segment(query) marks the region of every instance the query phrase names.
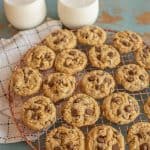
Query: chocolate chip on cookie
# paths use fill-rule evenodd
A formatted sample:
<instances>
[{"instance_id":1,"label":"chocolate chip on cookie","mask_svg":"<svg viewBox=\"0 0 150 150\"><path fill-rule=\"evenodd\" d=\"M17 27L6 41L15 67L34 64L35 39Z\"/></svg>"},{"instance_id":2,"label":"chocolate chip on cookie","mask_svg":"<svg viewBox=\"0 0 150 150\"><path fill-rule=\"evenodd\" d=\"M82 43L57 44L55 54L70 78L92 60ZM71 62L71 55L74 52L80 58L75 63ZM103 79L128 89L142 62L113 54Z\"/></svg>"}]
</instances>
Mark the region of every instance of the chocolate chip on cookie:
<instances>
[{"instance_id":1,"label":"chocolate chip on cookie","mask_svg":"<svg viewBox=\"0 0 150 150\"><path fill-rule=\"evenodd\" d=\"M26 125L33 130L40 130L49 126L53 125L56 120L56 109L54 105L50 99L46 97L42 96L35 96L26 101L23 105L22 112L22 119L25 125Z\"/></svg>"},{"instance_id":2,"label":"chocolate chip on cookie","mask_svg":"<svg viewBox=\"0 0 150 150\"><path fill-rule=\"evenodd\" d=\"M85 53L77 49L69 49L64 51L63 51L57 55L55 63L55 67L57 71L69 74L73 74L77 73L81 71L86 67L87 63L87 58Z\"/></svg>"},{"instance_id":3,"label":"chocolate chip on cookie","mask_svg":"<svg viewBox=\"0 0 150 150\"><path fill-rule=\"evenodd\" d=\"M115 129L113 127L106 125L100 125L95 127L90 130L87 136L87 142L86 140L87 145L87 149L90 150L104 150L105 147L105 149L120 150L125 150L124 139L123 135Z\"/></svg>"},{"instance_id":4,"label":"chocolate chip on cookie","mask_svg":"<svg viewBox=\"0 0 150 150\"><path fill-rule=\"evenodd\" d=\"M53 50L52 50L46 46L44 45L39 45L41 46L37 45L39 46L34 47L28 51L24 58L23 59L24 64L28 66L29 67L36 69L42 70L46 70L52 68L52 67L54 63L55 58L55 54Z\"/></svg>"},{"instance_id":5,"label":"chocolate chip on cookie","mask_svg":"<svg viewBox=\"0 0 150 150\"><path fill-rule=\"evenodd\" d=\"M84 135L81 130L75 127L71 127L61 126L59 127L58 127L54 129L53 129L47 134L46 139L46 150L75 150L73 149L80 150L84 150L85 148L85 142Z\"/></svg>"},{"instance_id":6,"label":"chocolate chip on cookie","mask_svg":"<svg viewBox=\"0 0 150 150\"><path fill-rule=\"evenodd\" d=\"M59 52L61 52L63 50L73 48L76 46L77 42L77 41L76 37L72 31L66 29L63 29L55 31L48 35L44 42L46 45L54 51L58 53Z\"/></svg>"},{"instance_id":7,"label":"chocolate chip on cookie","mask_svg":"<svg viewBox=\"0 0 150 150\"><path fill-rule=\"evenodd\" d=\"M150 148L150 135L148 134L150 131L150 123L148 122L139 122L134 124L129 128L127 137L127 141L129 145L129 149L132 150L149 150Z\"/></svg>"},{"instance_id":8,"label":"chocolate chip on cookie","mask_svg":"<svg viewBox=\"0 0 150 150\"><path fill-rule=\"evenodd\" d=\"M119 145L118 144L114 144L112 147L112 150L120 150Z\"/></svg>"},{"instance_id":9,"label":"chocolate chip on cookie","mask_svg":"<svg viewBox=\"0 0 150 150\"><path fill-rule=\"evenodd\" d=\"M63 113L63 117L65 121L69 124L73 125L74 126L80 127L82 126L94 124L98 119L100 114L100 109L96 101L91 97L85 94L79 93L81 94L76 94L73 96L69 98L69 99L64 106Z\"/></svg>"},{"instance_id":10,"label":"chocolate chip on cookie","mask_svg":"<svg viewBox=\"0 0 150 150\"><path fill-rule=\"evenodd\" d=\"M92 66L95 67L102 69L110 68L114 68L119 64L121 60L120 59L120 55L119 53L113 46L104 44L105 45L103 45L99 47L91 47L89 51L89 59Z\"/></svg>"},{"instance_id":11,"label":"chocolate chip on cookie","mask_svg":"<svg viewBox=\"0 0 150 150\"><path fill-rule=\"evenodd\" d=\"M143 44L143 40L142 39L137 33L130 31L120 31L122 32L117 32L114 36L113 44L116 49L119 50L120 53L123 54L131 52L136 51L141 48Z\"/></svg>"},{"instance_id":12,"label":"chocolate chip on cookie","mask_svg":"<svg viewBox=\"0 0 150 150\"><path fill-rule=\"evenodd\" d=\"M37 69L33 69L30 67L22 67L24 68L19 68L16 70L14 72L11 79L11 84L15 93L18 95L23 96L29 96L38 92L40 89L42 82L42 77L40 73Z\"/></svg>"},{"instance_id":13,"label":"chocolate chip on cookie","mask_svg":"<svg viewBox=\"0 0 150 150\"><path fill-rule=\"evenodd\" d=\"M112 76L108 73L104 71L100 70L93 70L95 71L88 72L85 74L81 82L82 90L87 94L91 96L96 99L100 99L105 97L107 96L114 91L115 86L115 82Z\"/></svg>"},{"instance_id":14,"label":"chocolate chip on cookie","mask_svg":"<svg viewBox=\"0 0 150 150\"><path fill-rule=\"evenodd\" d=\"M50 98L55 102L61 101L61 100L70 96L71 96L75 89L75 77L67 74L61 73L52 73L48 75L46 80L43 84L43 91L44 95Z\"/></svg>"},{"instance_id":15,"label":"chocolate chip on cookie","mask_svg":"<svg viewBox=\"0 0 150 150\"><path fill-rule=\"evenodd\" d=\"M103 107L103 115L109 120L114 123L119 124L127 124L135 120L139 114L140 112L140 108L136 99L128 94L129 93L121 92L116 92L118 93L113 93L104 99L102 107Z\"/></svg>"},{"instance_id":16,"label":"chocolate chip on cookie","mask_svg":"<svg viewBox=\"0 0 150 150\"><path fill-rule=\"evenodd\" d=\"M77 37L78 41L82 44L94 46L99 46L103 44L105 42L106 38L106 33L102 28L95 26L85 26L83 27L79 29L78 29L77 33Z\"/></svg>"},{"instance_id":17,"label":"chocolate chip on cookie","mask_svg":"<svg viewBox=\"0 0 150 150\"><path fill-rule=\"evenodd\" d=\"M146 70L142 67L138 66L140 65L132 64L127 64L129 65L124 65L117 69L116 74L116 82L117 80L118 84L120 84L127 90L132 92L137 91L143 90L144 89L148 87L149 85L149 75Z\"/></svg>"}]
</instances>

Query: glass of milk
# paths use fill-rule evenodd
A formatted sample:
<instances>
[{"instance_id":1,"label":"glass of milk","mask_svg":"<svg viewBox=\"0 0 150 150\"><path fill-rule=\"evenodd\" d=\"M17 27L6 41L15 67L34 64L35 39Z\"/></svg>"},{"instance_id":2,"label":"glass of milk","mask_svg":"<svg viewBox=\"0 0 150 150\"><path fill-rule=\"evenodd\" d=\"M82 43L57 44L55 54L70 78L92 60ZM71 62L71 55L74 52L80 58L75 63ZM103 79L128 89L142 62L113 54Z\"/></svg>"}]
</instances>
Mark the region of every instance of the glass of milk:
<instances>
[{"instance_id":1,"label":"glass of milk","mask_svg":"<svg viewBox=\"0 0 150 150\"><path fill-rule=\"evenodd\" d=\"M66 26L70 28L77 28L86 25L92 25L96 20L98 16L99 10L99 0L58 0L58 14L60 19L63 23Z\"/></svg>"},{"instance_id":2,"label":"glass of milk","mask_svg":"<svg viewBox=\"0 0 150 150\"><path fill-rule=\"evenodd\" d=\"M3 0L4 2L4 7L6 16L9 22L15 27L19 29L25 29L32 28L40 24L45 19L47 10L46 9L46 4L45 0Z\"/></svg>"}]
</instances>

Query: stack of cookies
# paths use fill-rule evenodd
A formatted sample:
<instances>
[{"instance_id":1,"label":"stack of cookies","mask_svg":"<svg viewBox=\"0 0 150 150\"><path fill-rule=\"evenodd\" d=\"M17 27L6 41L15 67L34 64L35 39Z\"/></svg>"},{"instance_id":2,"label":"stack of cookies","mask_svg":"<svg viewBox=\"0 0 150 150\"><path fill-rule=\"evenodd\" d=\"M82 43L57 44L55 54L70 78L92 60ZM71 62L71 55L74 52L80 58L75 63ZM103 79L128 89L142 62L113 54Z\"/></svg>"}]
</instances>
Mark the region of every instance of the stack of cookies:
<instances>
[{"instance_id":1,"label":"stack of cookies","mask_svg":"<svg viewBox=\"0 0 150 150\"><path fill-rule=\"evenodd\" d=\"M29 50L22 59L21 66L15 70L11 78L11 85L15 94L27 98L26 102L23 104L21 113L22 121L26 126L35 131L40 131L46 128L50 128L56 122L57 112L56 106L64 100L64 105L62 108L62 117L66 124L51 130L47 135L46 140L46 150L125 150L125 142L124 137L120 131L109 125L104 124L98 125L91 129L85 139L85 136L80 128L83 127L98 124L96 123L100 118L101 115L111 122L118 125L125 125L134 121L140 115L140 108L137 100L128 93L137 92L149 87L149 75L146 69L150 69L150 47L143 44L143 40L138 34L131 31L125 31L117 32L113 37L111 44L106 43L107 35L105 31L102 28L94 26L85 26L74 32L66 29L57 30L45 38L43 42ZM127 141L130 150L150 150L150 123L146 122L139 122L132 125L127 132ZM137 64L125 64L122 62L122 58L129 53L134 53ZM144 105L144 111L148 118L150 118L150 97ZM118 85L122 86L125 89L124 92L118 92L116 86ZM114 75L110 74L107 70L115 70ZM100 100L104 103L99 104ZM91 67L90 71L87 70Z\"/></svg>"}]
</instances>

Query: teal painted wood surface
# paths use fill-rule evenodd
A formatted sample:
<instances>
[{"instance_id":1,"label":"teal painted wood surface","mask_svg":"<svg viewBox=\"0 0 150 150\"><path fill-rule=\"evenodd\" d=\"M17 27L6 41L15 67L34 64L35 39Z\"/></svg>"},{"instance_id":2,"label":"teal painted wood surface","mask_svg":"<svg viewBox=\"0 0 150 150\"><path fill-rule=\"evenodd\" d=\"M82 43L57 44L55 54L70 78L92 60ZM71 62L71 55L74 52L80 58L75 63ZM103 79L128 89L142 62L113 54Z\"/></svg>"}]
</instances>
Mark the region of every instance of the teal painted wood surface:
<instances>
[{"instance_id":1,"label":"teal painted wood surface","mask_svg":"<svg viewBox=\"0 0 150 150\"><path fill-rule=\"evenodd\" d=\"M144 34L147 39L150 40L150 0L100 0L100 10L99 17L97 23L99 25L105 28L109 28L117 30L122 30L129 29ZM5 17L3 7L2 0L0 0L0 37L6 38L10 37L15 34L17 30L11 27L8 27L8 23ZM19 142L21 143L13 144L0 144L0 150L26 150L30 148L23 142ZM58 19L57 10L57 0L47 0L48 13L48 17L51 17L55 19Z\"/></svg>"},{"instance_id":2,"label":"teal painted wood surface","mask_svg":"<svg viewBox=\"0 0 150 150\"><path fill-rule=\"evenodd\" d=\"M30 147L24 142L17 142L19 143L9 144L0 144L0 150L30 150Z\"/></svg>"},{"instance_id":3,"label":"teal painted wood surface","mask_svg":"<svg viewBox=\"0 0 150 150\"><path fill-rule=\"evenodd\" d=\"M125 0L127 1L121 0L100 0L100 17L99 15L98 21L99 25L105 28L111 28L117 30L123 30L128 29L133 30L137 32L144 33L149 33L150 31L150 0ZM5 17L3 9L2 0L0 0L0 37L9 37L15 34L16 32L17 31L13 28L8 27L8 23ZM48 13L48 17L52 17L53 18L58 19L57 10L57 0L47 0Z\"/></svg>"}]
</instances>

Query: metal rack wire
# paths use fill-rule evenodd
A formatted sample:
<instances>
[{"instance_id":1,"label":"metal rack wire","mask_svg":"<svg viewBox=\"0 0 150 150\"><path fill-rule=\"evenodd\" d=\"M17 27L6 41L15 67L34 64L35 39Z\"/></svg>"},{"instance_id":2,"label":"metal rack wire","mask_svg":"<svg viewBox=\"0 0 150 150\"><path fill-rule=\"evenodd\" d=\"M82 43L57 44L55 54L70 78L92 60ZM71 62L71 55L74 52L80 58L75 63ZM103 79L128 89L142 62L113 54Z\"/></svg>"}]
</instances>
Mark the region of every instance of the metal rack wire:
<instances>
[{"instance_id":1,"label":"metal rack wire","mask_svg":"<svg viewBox=\"0 0 150 150\"><path fill-rule=\"evenodd\" d=\"M20 133L25 140L30 146L33 149L44 150L45 148L45 138L47 134L50 130L59 126L64 123L65 123L62 118L61 115L61 110L63 103L63 102L56 105L57 109L57 111L60 110L57 113L57 120L55 124L50 128L45 129L39 132L34 132L30 130L25 126L23 124L20 118L20 109L24 101L30 97L23 98L25 97L20 97L15 95L11 86L10 84L9 86L9 104L12 115L16 125ZM102 117L99 118L99 119L94 125L81 128L85 134L93 127L99 124L107 124L112 126L121 131L125 138L126 138L127 131L130 126L135 123L141 121L148 121L148 119L144 113L143 110L143 105L145 101L150 95L150 88L147 88L142 91L136 92L128 92L128 93L136 98L141 108L141 112L139 116L137 117L135 121L129 124L125 125L118 125L114 124ZM128 53L130 54L122 55L121 58L121 64L135 63L134 57L132 53ZM88 67L84 70L76 75L77 80L78 84L83 75L88 71L96 69L88 65ZM110 44L111 43L112 35L117 31L107 30L106 30L108 34L108 39L106 43ZM118 85L117 84L115 91L125 91L127 92L124 88ZM116 69L109 69L105 70L107 71L113 75L114 77L114 73ZM80 46L77 47L83 49L83 51L87 52L87 47L78 45ZM20 68L21 63L19 63L15 68L15 71L19 66ZM78 89L74 92L80 92L80 89ZM102 102L102 100L97 101L101 104ZM126 150L128 150L128 147L126 143ZM39 93L37 94L41 94L43 93ZM48 73L47 71L46 74Z\"/></svg>"}]
</instances>

